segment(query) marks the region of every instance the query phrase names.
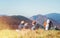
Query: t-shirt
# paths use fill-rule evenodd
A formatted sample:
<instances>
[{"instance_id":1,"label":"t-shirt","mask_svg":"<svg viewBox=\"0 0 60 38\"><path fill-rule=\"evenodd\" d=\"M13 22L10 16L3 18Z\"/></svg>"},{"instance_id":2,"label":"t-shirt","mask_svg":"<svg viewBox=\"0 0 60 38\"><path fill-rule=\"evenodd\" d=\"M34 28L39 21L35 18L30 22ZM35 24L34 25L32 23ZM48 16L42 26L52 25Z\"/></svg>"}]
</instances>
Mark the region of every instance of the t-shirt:
<instances>
[{"instance_id":1,"label":"t-shirt","mask_svg":"<svg viewBox=\"0 0 60 38\"><path fill-rule=\"evenodd\" d=\"M44 25L45 28L47 24L46 20L43 25Z\"/></svg>"}]
</instances>

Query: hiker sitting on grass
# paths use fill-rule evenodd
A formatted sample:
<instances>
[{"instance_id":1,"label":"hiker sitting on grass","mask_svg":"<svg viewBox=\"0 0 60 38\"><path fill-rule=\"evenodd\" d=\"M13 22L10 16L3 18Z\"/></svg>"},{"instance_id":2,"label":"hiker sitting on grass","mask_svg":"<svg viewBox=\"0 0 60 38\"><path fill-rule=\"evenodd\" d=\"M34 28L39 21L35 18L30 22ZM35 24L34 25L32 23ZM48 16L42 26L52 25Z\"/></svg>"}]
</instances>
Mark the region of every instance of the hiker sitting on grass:
<instances>
[{"instance_id":1,"label":"hiker sitting on grass","mask_svg":"<svg viewBox=\"0 0 60 38\"><path fill-rule=\"evenodd\" d=\"M24 23L24 21L21 21L20 26L19 24L18 29L21 29L19 30L23 29Z\"/></svg>"},{"instance_id":2,"label":"hiker sitting on grass","mask_svg":"<svg viewBox=\"0 0 60 38\"><path fill-rule=\"evenodd\" d=\"M32 26L31 30L35 30L37 26L36 21L34 21L32 22Z\"/></svg>"},{"instance_id":3,"label":"hiker sitting on grass","mask_svg":"<svg viewBox=\"0 0 60 38\"><path fill-rule=\"evenodd\" d=\"M25 23L23 27L25 29L29 28L28 27L28 23Z\"/></svg>"}]
</instances>

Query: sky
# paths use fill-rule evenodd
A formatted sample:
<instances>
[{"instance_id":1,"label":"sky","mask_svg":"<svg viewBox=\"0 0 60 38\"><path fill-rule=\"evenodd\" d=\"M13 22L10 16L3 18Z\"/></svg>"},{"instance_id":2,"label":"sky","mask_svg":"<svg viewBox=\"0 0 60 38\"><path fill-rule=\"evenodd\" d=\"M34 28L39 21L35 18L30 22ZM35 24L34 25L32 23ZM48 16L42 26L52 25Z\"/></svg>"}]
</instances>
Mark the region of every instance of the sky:
<instances>
[{"instance_id":1,"label":"sky","mask_svg":"<svg viewBox=\"0 0 60 38\"><path fill-rule=\"evenodd\" d=\"M44 14L55 13L60 13L60 0L0 0L0 15L20 15L28 17L39 14L46 15Z\"/></svg>"}]
</instances>

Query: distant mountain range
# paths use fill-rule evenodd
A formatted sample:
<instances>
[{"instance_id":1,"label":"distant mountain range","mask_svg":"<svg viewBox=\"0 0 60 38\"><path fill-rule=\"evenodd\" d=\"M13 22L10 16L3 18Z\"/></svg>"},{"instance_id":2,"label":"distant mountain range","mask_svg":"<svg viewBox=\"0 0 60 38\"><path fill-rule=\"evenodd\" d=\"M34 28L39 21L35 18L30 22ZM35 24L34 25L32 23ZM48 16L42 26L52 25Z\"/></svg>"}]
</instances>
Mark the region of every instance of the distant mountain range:
<instances>
[{"instance_id":1,"label":"distant mountain range","mask_svg":"<svg viewBox=\"0 0 60 38\"><path fill-rule=\"evenodd\" d=\"M50 13L52 14L40 15L40 14L32 16L32 18L30 18L36 20L39 16L42 17L42 16L46 18L49 18L55 20L55 21L60 23L60 14L54 13Z\"/></svg>"},{"instance_id":2,"label":"distant mountain range","mask_svg":"<svg viewBox=\"0 0 60 38\"><path fill-rule=\"evenodd\" d=\"M45 20L50 19L52 21L53 25L58 27L59 29L60 27L60 16L59 18L60 14L53 13L51 14L43 15L37 14L39 15L35 15L29 18L32 20L34 20L41 25L43 25L44 21L47 21Z\"/></svg>"},{"instance_id":3,"label":"distant mountain range","mask_svg":"<svg viewBox=\"0 0 60 38\"><path fill-rule=\"evenodd\" d=\"M45 16L54 20L60 23L60 14L56 13L52 13L50 14L46 14Z\"/></svg>"},{"instance_id":4,"label":"distant mountain range","mask_svg":"<svg viewBox=\"0 0 60 38\"><path fill-rule=\"evenodd\" d=\"M42 25L45 20L46 22L47 17L46 17L43 15L39 15L41 14L30 17L31 21L32 20L38 21L36 22Z\"/></svg>"}]
</instances>

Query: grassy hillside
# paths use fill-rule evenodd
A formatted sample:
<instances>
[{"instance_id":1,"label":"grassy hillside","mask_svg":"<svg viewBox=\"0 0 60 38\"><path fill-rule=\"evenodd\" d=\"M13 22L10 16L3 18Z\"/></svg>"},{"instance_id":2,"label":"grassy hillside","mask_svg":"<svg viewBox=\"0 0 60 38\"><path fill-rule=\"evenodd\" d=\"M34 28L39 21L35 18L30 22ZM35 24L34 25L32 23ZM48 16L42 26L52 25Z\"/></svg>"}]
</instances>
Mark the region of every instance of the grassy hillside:
<instances>
[{"instance_id":1,"label":"grassy hillside","mask_svg":"<svg viewBox=\"0 0 60 38\"><path fill-rule=\"evenodd\" d=\"M0 38L60 38L60 31L52 30L47 31L39 29L40 30L31 31L33 30L22 30L18 32L17 32L14 30L0 30Z\"/></svg>"},{"instance_id":2,"label":"grassy hillside","mask_svg":"<svg viewBox=\"0 0 60 38\"><path fill-rule=\"evenodd\" d=\"M0 38L60 38L60 31L52 30L46 31L41 29L33 31L28 29L26 30L24 30L24 29L18 32L15 30L17 27L17 26L20 22L22 20L18 19L17 20L17 16L16 18L14 17L15 18L11 17L0 17ZM26 21L26 22L30 22L32 20L28 21L30 20ZM8 30L10 29L14 29L14 30ZM25 20L26 20L26 19L25 18Z\"/></svg>"},{"instance_id":3,"label":"grassy hillside","mask_svg":"<svg viewBox=\"0 0 60 38\"><path fill-rule=\"evenodd\" d=\"M31 22L33 21L23 16L0 16L0 29L7 29L5 28L10 29L17 29L18 27L18 26L22 20L26 22L24 23L30 23L28 24L29 26L27 27L31 27Z\"/></svg>"}]
</instances>

